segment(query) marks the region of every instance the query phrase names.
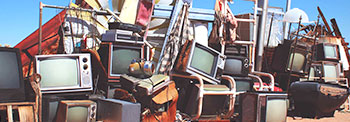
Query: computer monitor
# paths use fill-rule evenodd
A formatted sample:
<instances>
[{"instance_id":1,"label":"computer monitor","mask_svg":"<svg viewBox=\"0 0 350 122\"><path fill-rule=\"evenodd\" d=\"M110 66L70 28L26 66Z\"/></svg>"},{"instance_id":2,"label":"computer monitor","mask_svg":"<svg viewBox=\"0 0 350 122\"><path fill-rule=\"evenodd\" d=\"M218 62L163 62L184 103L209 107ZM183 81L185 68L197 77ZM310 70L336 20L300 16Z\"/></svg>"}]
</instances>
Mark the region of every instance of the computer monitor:
<instances>
[{"instance_id":1,"label":"computer monitor","mask_svg":"<svg viewBox=\"0 0 350 122\"><path fill-rule=\"evenodd\" d=\"M96 120L97 104L94 102L90 100L63 100L62 102L61 100L58 107L56 121L59 122L95 122Z\"/></svg>"},{"instance_id":2,"label":"computer monitor","mask_svg":"<svg viewBox=\"0 0 350 122\"><path fill-rule=\"evenodd\" d=\"M271 66L274 71L281 72L287 72L291 71L292 73L299 74L307 74L308 70L307 70L309 66L308 63L310 59L309 59L311 55L310 51L310 47L306 44L299 44L299 43L295 46L293 45L295 45L292 41L286 40L285 39L284 44L277 46L274 54L272 63L273 65Z\"/></svg>"},{"instance_id":3,"label":"computer monitor","mask_svg":"<svg viewBox=\"0 0 350 122\"><path fill-rule=\"evenodd\" d=\"M25 86L23 78L22 65L21 60L20 53L19 49L15 48L10 48L0 47L0 68L1 66L0 75L0 102L24 101L25 99Z\"/></svg>"},{"instance_id":4,"label":"computer monitor","mask_svg":"<svg viewBox=\"0 0 350 122\"><path fill-rule=\"evenodd\" d=\"M287 93L279 92L248 92L240 94L240 110L239 108L240 113L240 117L239 117L242 122L250 121L263 122L285 122L287 117L287 112L288 104Z\"/></svg>"},{"instance_id":5,"label":"computer monitor","mask_svg":"<svg viewBox=\"0 0 350 122\"><path fill-rule=\"evenodd\" d=\"M340 59L339 53L339 49L338 45L329 43L322 43L315 45L316 54L315 52L314 54L315 56L317 61L339 61Z\"/></svg>"},{"instance_id":6,"label":"computer monitor","mask_svg":"<svg viewBox=\"0 0 350 122\"><path fill-rule=\"evenodd\" d=\"M54 55L39 55L35 56L36 62L36 73L41 74L40 88L43 93L60 93L71 92L92 91L93 87L91 66L90 59L90 54L56 54Z\"/></svg>"},{"instance_id":7,"label":"computer monitor","mask_svg":"<svg viewBox=\"0 0 350 122\"><path fill-rule=\"evenodd\" d=\"M208 82L215 83L220 83L219 79L222 74L222 70L224 69L225 60L226 56L225 56L213 49L209 47L203 45L194 41L192 41L189 50L190 50L189 54L187 51L181 51L181 54L178 54L184 56L189 56L188 57L180 59L177 62L179 63L175 67L177 71L185 72L191 74L196 74L201 76Z\"/></svg>"},{"instance_id":8,"label":"computer monitor","mask_svg":"<svg viewBox=\"0 0 350 122\"><path fill-rule=\"evenodd\" d=\"M224 74L226 74L232 76L248 76L249 70L249 61L247 57L235 56L227 56L227 58L225 62L224 70Z\"/></svg>"},{"instance_id":9,"label":"computer monitor","mask_svg":"<svg viewBox=\"0 0 350 122\"><path fill-rule=\"evenodd\" d=\"M332 81L337 81L337 77L338 78L340 77L341 67L339 63L338 62L326 61L322 61L320 62L316 62L312 63L311 67L310 68L309 76L309 80L312 80L321 78L321 81L327 82Z\"/></svg>"},{"instance_id":10,"label":"computer monitor","mask_svg":"<svg viewBox=\"0 0 350 122\"><path fill-rule=\"evenodd\" d=\"M128 68L134 58L136 60L140 60L142 59L147 60L148 58L147 48L143 45L130 43L116 43L110 42L106 43L107 42L103 43L98 51L101 57L101 61L105 68L107 72L109 80L109 82L119 82L121 74L128 74L129 72Z\"/></svg>"}]
</instances>

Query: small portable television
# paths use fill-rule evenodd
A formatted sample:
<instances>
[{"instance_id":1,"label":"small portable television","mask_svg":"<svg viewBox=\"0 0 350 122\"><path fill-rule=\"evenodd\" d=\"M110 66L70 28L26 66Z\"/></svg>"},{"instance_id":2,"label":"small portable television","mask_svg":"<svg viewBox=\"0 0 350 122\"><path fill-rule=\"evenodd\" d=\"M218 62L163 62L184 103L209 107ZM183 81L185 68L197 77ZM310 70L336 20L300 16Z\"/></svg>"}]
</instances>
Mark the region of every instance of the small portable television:
<instances>
[{"instance_id":1,"label":"small portable television","mask_svg":"<svg viewBox=\"0 0 350 122\"><path fill-rule=\"evenodd\" d=\"M308 70L307 70L309 65L308 64L311 55L310 52L309 54L310 50L308 45L300 44L295 45L292 41L286 40L285 39L284 44L278 46L275 51L273 58L272 64L272 69L275 71L283 72L287 72L291 71L292 73L301 74L307 74Z\"/></svg>"},{"instance_id":2,"label":"small portable television","mask_svg":"<svg viewBox=\"0 0 350 122\"><path fill-rule=\"evenodd\" d=\"M35 56L36 62L36 73L40 74L41 77L40 86L42 93L58 93L75 92L92 91L93 87L92 75L90 58L90 54L57 54L53 55L39 55Z\"/></svg>"},{"instance_id":3,"label":"small portable television","mask_svg":"<svg viewBox=\"0 0 350 122\"><path fill-rule=\"evenodd\" d=\"M25 100L25 86L23 78L22 66L20 54L20 50L16 48L10 48L0 47L0 68L1 66L0 75L0 102L23 101Z\"/></svg>"},{"instance_id":4,"label":"small portable television","mask_svg":"<svg viewBox=\"0 0 350 122\"><path fill-rule=\"evenodd\" d=\"M56 121L59 122L96 122L97 104L94 102L90 100L63 100L62 102L61 100L58 106Z\"/></svg>"},{"instance_id":5,"label":"small portable television","mask_svg":"<svg viewBox=\"0 0 350 122\"><path fill-rule=\"evenodd\" d=\"M178 64L175 67L177 71L184 72L190 74L196 74L202 76L202 78L208 82L214 83L215 84L220 83L220 77L222 74L224 67L226 56L221 54L221 53L209 47L203 45L194 41L190 41L187 50L183 48L183 49L179 55L186 56L177 60Z\"/></svg>"},{"instance_id":6,"label":"small portable television","mask_svg":"<svg viewBox=\"0 0 350 122\"><path fill-rule=\"evenodd\" d=\"M149 59L148 58L148 48L143 44L125 43L107 42L103 42L101 46L98 52L99 52L101 59L101 61L107 71L109 82L119 82L121 74L128 74L129 72L129 66L133 60Z\"/></svg>"},{"instance_id":7,"label":"small portable television","mask_svg":"<svg viewBox=\"0 0 350 122\"><path fill-rule=\"evenodd\" d=\"M314 46L314 47L316 51L317 52L313 54L317 56L315 56L317 61L339 61L340 59L339 53L339 49L338 45L329 43L321 43Z\"/></svg>"},{"instance_id":8,"label":"small portable television","mask_svg":"<svg viewBox=\"0 0 350 122\"><path fill-rule=\"evenodd\" d=\"M227 56L225 63L224 70L224 72L223 73L227 75L234 76L248 76L249 70L249 61L247 57L237 56Z\"/></svg>"},{"instance_id":9,"label":"small portable television","mask_svg":"<svg viewBox=\"0 0 350 122\"><path fill-rule=\"evenodd\" d=\"M286 122L287 116L288 101L287 97L287 93L279 92L248 92L240 94L240 104L239 109L240 113L240 117L239 117L242 122Z\"/></svg>"},{"instance_id":10,"label":"small portable television","mask_svg":"<svg viewBox=\"0 0 350 122\"><path fill-rule=\"evenodd\" d=\"M328 61L319 61L321 62L316 62L312 63L311 68L310 66L309 78L308 76L309 80L311 80L320 79L321 81L328 82L333 81L337 81L337 77L338 79L340 77L341 69L340 63L336 62Z\"/></svg>"}]
</instances>

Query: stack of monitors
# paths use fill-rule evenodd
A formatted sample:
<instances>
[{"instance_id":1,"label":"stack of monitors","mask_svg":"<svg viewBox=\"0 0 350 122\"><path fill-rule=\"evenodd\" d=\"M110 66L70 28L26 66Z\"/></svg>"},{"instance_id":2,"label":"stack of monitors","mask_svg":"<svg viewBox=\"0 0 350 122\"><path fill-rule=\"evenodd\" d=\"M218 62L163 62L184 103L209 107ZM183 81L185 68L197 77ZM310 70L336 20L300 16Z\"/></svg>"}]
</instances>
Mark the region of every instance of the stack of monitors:
<instances>
[{"instance_id":1,"label":"stack of monitors","mask_svg":"<svg viewBox=\"0 0 350 122\"><path fill-rule=\"evenodd\" d=\"M232 76L235 79L237 87L236 88L237 92L251 91L253 87L253 83L252 79L248 78L249 68L249 60L248 55L249 49L247 45L226 45L225 54L227 56L224 68L224 72L222 72L226 75Z\"/></svg>"}]
</instances>

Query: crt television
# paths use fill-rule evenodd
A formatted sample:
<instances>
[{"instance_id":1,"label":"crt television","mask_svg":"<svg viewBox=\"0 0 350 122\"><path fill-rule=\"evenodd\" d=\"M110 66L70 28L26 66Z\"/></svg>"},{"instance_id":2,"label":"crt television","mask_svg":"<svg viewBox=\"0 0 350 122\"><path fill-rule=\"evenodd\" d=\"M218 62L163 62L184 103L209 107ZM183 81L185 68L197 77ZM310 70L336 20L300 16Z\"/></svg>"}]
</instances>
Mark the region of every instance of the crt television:
<instances>
[{"instance_id":1,"label":"crt television","mask_svg":"<svg viewBox=\"0 0 350 122\"><path fill-rule=\"evenodd\" d=\"M191 74L196 74L202 76L205 81L217 84L215 83L220 83L219 78L222 74L224 67L226 56L223 55L219 52L209 47L203 45L194 41L190 41L188 45L181 50L180 56L184 56L183 58L179 58L177 62L178 62L177 66L175 67L177 71L185 72Z\"/></svg>"},{"instance_id":2,"label":"crt television","mask_svg":"<svg viewBox=\"0 0 350 122\"><path fill-rule=\"evenodd\" d=\"M60 102L58 107L56 121L59 122L95 122L96 120L97 104L94 102L90 100L64 100Z\"/></svg>"},{"instance_id":3,"label":"crt television","mask_svg":"<svg viewBox=\"0 0 350 122\"><path fill-rule=\"evenodd\" d=\"M248 92L240 94L240 105L239 107L240 117L239 117L242 122L286 122L288 104L287 93L279 92Z\"/></svg>"},{"instance_id":4,"label":"crt television","mask_svg":"<svg viewBox=\"0 0 350 122\"><path fill-rule=\"evenodd\" d=\"M228 55L225 62L224 71L223 73L231 76L248 76L249 70L249 61L247 57L235 56L230 56Z\"/></svg>"},{"instance_id":5,"label":"crt television","mask_svg":"<svg viewBox=\"0 0 350 122\"><path fill-rule=\"evenodd\" d=\"M308 63L310 59L311 54L310 53L310 47L306 44L302 44L298 43L295 47L295 43L291 42L293 41L286 40L285 39L284 44L277 46L273 57L272 65L273 63L272 68L273 70L279 72L287 72L291 71L292 73L301 74L307 74L308 68Z\"/></svg>"},{"instance_id":6,"label":"crt television","mask_svg":"<svg viewBox=\"0 0 350 122\"><path fill-rule=\"evenodd\" d=\"M128 74L129 72L128 68L132 61L134 59L138 60L145 59L147 60L148 56L147 49L144 44L124 43L108 42L104 42L101 46L98 52L101 58L101 61L107 71L109 82L119 82L121 74Z\"/></svg>"},{"instance_id":7,"label":"crt television","mask_svg":"<svg viewBox=\"0 0 350 122\"><path fill-rule=\"evenodd\" d=\"M328 82L333 81L337 81L337 77L338 79L340 77L341 69L340 63L336 62L328 61L319 61L321 62L316 62L312 63L311 68L310 66L309 77L309 81L310 79L312 80L321 78L321 81Z\"/></svg>"},{"instance_id":8,"label":"crt television","mask_svg":"<svg viewBox=\"0 0 350 122\"><path fill-rule=\"evenodd\" d=\"M105 122L140 122L141 114L141 107L140 103L134 103L116 99L100 99L97 101L98 105L97 116L97 120Z\"/></svg>"},{"instance_id":9,"label":"crt television","mask_svg":"<svg viewBox=\"0 0 350 122\"><path fill-rule=\"evenodd\" d=\"M10 48L0 47L0 68L1 66L0 75L0 102L22 101L26 100L25 99L25 86L23 78L22 65L21 60L20 53L19 49L15 48Z\"/></svg>"},{"instance_id":10,"label":"crt television","mask_svg":"<svg viewBox=\"0 0 350 122\"><path fill-rule=\"evenodd\" d=\"M339 49L338 45L329 43L321 43L314 46L314 47L316 51L316 53L314 53L314 54L316 58L316 60L321 61L339 61L340 59L339 53Z\"/></svg>"},{"instance_id":11,"label":"crt television","mask_svg":"<svg viewBox=\"0 0 350 122\"><path fill-rule=\"evenodd\" d=\"M39 55L35 56L36 62L36 73L41 74L40 88L43 93L58 93L71 92L92 91L93 86L92 76L90 57L90 54L56 54L54 55Z\"/></svg>"}]
</instances>

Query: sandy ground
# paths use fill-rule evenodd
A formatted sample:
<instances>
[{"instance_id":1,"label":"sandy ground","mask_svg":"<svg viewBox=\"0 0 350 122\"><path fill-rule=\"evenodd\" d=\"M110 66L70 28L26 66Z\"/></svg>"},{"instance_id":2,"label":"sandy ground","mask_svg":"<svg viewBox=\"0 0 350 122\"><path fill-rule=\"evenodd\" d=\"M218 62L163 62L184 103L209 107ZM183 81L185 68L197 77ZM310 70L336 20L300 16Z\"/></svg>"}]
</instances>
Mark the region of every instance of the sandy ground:
<instances>
[{"instance_id":1,"label":"sandy ground","mask_svg":"<svg viewBox=\"0 0 350 122\"><path fill-rule=\"evenodd\" d=\"M291 117L287 117L287 122L350 122L350 112L337 111L336 113L335 111L334 117L323 118L317 119L306 118L302 118L298 117L294 119Z\"/></svg>"}]
</instances>

